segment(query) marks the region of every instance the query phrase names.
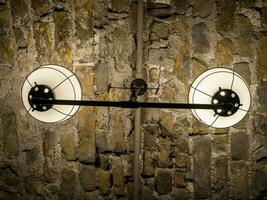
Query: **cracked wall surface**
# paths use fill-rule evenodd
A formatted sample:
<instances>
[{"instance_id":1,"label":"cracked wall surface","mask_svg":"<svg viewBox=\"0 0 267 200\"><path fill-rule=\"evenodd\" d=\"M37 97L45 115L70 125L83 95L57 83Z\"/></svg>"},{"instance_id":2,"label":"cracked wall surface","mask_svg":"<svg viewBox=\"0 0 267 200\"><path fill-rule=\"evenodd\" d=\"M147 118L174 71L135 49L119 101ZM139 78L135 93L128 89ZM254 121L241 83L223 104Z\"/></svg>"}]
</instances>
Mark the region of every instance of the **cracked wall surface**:
<instances>
[{"instance_id":1,"label":"cracked wall surface","mask_svg":"<svg viewBox=\"0 0 267 200\"><path fill-rule=\"evenodd\" d=\"M50 64L62 65L75 72L82 85L83 99L105 100L116 101L129 99L130 90L113 89L108 93L108 84L115 86L129 86L135 75L136 64L137 1L133 0L0 0L0 157L0 199L38 200L97 199L133 199L134 118L134 111L129 109L98 107L81 107L77 114L65 122L54 124L41 123L29 116L23 106L21 99L21 86L26 76L39 65ZM225 67L233 69L245 79L249 86L252 99L252 103L249 114L239 123L230 128L218 129L208 127L197 121L189 110L159 109L142 109L142 150L140 176L140 199L148 200L191 199L267 199L267 55L267 0L147 0L145 6L144 45L144 76L150 87L160 88L158 92L150 90L143 99L154 102L187 102L189 89L194 79L206 70L215 67Z\"/></svg>"}]
</instances>

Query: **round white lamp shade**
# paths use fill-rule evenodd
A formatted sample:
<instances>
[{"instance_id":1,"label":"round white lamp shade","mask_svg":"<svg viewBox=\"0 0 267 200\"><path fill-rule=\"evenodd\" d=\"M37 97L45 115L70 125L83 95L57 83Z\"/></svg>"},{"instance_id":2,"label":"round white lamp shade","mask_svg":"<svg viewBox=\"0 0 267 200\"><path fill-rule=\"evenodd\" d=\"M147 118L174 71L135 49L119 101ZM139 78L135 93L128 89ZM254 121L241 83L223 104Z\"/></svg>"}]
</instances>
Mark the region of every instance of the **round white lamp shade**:
<instances>
[{"instance_id":1,"label":"round white lamp shade","mask_svg":"<svg viewBox=\"0 0 267 200\"><path fill-rule=\"evenodd\" d=\"M230 69L224 68L214 68L206 71L196 78L192 84L189 93L189 103L196 104L211 104L213 96L221 89L225 89L230 90L234 92L238 95L240 101L240 105L235 113L229 116L221 116L215 113L214 110L192 109L193 115L201 122L211 127L218 128L224 128L232 126L236 124L243 119L248 112L250 107L251 98L248 86L244 79L237 73Z\"/></svg>"},{"instance_id":2,"label":"round white lamp shade","mask_svg":"<svg viewBox=\"0 0 267 200\"><path fill-rule=\"evenodd\" d=\"M82 95L80 83L74 73L67 69L61 66L57 65L52 65L44 65L39 67L27 76L23 84L22 89L22 100L25 107L28 113L36 119L43 122L61 122L73 116L78 110L79 106L67 105L54 105L48 110L44 112L41 112L37 110L32 109L28 99L29 93L30 91L36 84L41 85L45 85L49 87L53 92L55 99L72 100L81 100Z\"/></svg>"}]
</instances>

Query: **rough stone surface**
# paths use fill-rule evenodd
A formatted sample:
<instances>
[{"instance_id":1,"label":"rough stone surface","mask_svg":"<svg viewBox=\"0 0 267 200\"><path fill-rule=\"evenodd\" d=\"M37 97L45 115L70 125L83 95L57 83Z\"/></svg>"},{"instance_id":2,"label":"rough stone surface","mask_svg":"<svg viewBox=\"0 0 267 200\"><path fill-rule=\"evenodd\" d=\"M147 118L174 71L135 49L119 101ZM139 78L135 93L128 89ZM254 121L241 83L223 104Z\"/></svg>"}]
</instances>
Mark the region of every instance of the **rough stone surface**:
<instances>
[{"instance_id":1,"label":"rough stone surface","mask_svg":"<svg viewBox=\"0 0 267 200\"><path fill-rule=\"evenodd\" d=\"M37 60L40 62L45 62L50 61L50 59L52 56L52 36L51 29L49 23L45 22L39 22L34 24L34 36L36 44L36 49L38 53L38 55Z\"/></svg>"},{"instance_id":2,"label":"rough stone surface","mask_svg":"<svg viewBox=\"0 0 267 200\"><path fill-rule=\"evenodd\" d=\"M79 169L79 175L80 183L83 189L88 192L93 191L95 188L95 176L96 172L95 170L95 166L90 166L84 165L82 164Z\"/></svg>"},{"instance_id":3,"label":"rough stone surface","mask_svg":"<svg viewBox=\"0 0 267 200\"><path fill-rule=\"evenodd\" d=\"M29 41L27 37L28 34L30 34L29 31L28 31L24 29L29 29L29 26L28 25L24 25L26 26L22 28L17 26L15 27L14 28L14 33L17 45L16 43L16 46L20 49L25 49L23 50L27 49L28 45L29 45ZM37 49L37 46L36 47Z\"/></svg>"},{"instance_id":4,"label":"rough stone surface","mask_svg":"<svg viewBox=\"0 0 267 200\"><path fill-rule=\"evenodd\" d=\"M97 89L97 93L100 94L104 93L108 91L108 63L104 61L99 61L95 67L95 82Z\"/></svg>"},{"instance_id":5,"label":"rough stone surface","mask_svg":"<svg viewBox=\"0 0 267 200\"><path fill-rule=\"evenodd\" d=\"M179 135L180 136L176 136L175 141L175 148L178 154L179 153L185 153L185 154L189 153L188 141L188 137L187 136Z\"/></svg>"},{"instance_id":6,"label":"rough stone surface","mask_svg":"<svg viewBox=\"0 0 267 200\"><path fill-rule=\"evenodd\" d=\"M35 146L31 149L26 151L26 162L28 165L32 165L34 162L38 160L38 156L40 153L38 146Z\"/></svg>"},{"instance_id":7,"label":"rough stone surface","mask_svg":"<svg viewBox=\"0 0 267 200\"><path fill-rule=\"evenodd\" d=\"M112 34L114 43L113 42L114 59L115 57L116 66L115 66L117 71L119 72L128 71L130 70L130 66L129 59L134 49L134 42L133 38L130 34L130 32L129 27L125 25L125 26L116 27L113 32ZM126 46L127 48L127 49L125 48Z\"/></svg>"},{"instance_id":8,"label":"rough stone surface","mask_svg":"<svg viewBox=\"0 0 267 200\"><path fill-rule=\"evenodd\" d=\"M169 24L165 23L153 23L151 27L151 31L150 38L152 40L156 40L161 38L163 39L167 39L169 34Z\"/></svg>"},{"instance_id":9,"label":"rough stone surface","mask_svg":"<svg viewBox=\"0 0 267 200\"><path fill-rule=\"evenodd\" d=\"M136 32L137 34L137 28L136 30L137 24L137 16L138 8L137 10L138 4L137 2L131 2L129 8L129 22L131 33L135 34Z\"/></svg>"},{"instance_id":10,"label":"rough stone surface","mask_svg":"<svg viewBox=\"0 0 267 200\"><path fill-rule=\"evenodd\" d=\"M154 199L152 191L149 187L145 186L142 187L142 188L140 197L144 200L153 200Z\"/></svg>"},{"instance_id":11,"label":"rough stone surface","mask_svg":"<svg viewBox=\"0 0 267 200\"><path fill-rule=\"evenodd\" d=\"M256 1L254 0L243 0L239 1L239 6L242 8L250 8L254 7Z\"/></svg>"},{"instance_id":12,"label":"rough stone surface","mask_svg":"<svg viewBox=\"0 0 267 200\"><path fill-rule=\"evenodd\" d=\"M228 175L228 166L227 157L225 156L222 156L215 158L215 175L213 181L212 180L213 187L215 191L213 197L212 195L212 199L229 199L229 194Z\"/></svg>"},{"instance_id":13,"label":"rough stone surface","mask_svg":"<svg viewBox=\"0 0 267 200\"><path fill-rule=\"evenodd\" d=\"M173 71L177 78L183 82L185 84L187 84L189 80L188 78L190 73L191 68L190 65L190 52L189 52L187 47L190 45L189 42L189 38L186 36L176 39L176 36L170 39L170 47L172 50L173 57L175 61L175 63Z\"/></svg>"},{"instance_id":14,"label":"rough stone surface","mask_svg":"<svg viewBox=\"0 0 267 200\"><path fill-rule=\"evenodd\" d=\"M161 136L165 137L168 136L170 137L173 133L174 129L174 125L175 115L174 117L173 113L169 112L163 112L162 114L161 112L160 121L160 127L161 133L160 131ZM170 89L169 93L171 96L176 95L174 94L172 89Z\"/></svg>"},{"instance_id":15,"label":"rough stone surface","mask_svg":"<svg viewBox=\"0 0 267 200\"><path fill-rule=\"evenodd\" d=\"M231 136L231 156L233 160L246 160L248 156L248 137L246 133L242 132L238 132L236 133L232 133Z\"/></svg>"},{"instance_id":16,"label":"rough stone surface","mask_svg":"<svg viewBox=\"0 0 267 200\"><path fill-rule=\"evenodd\" d=\"M79 159L81 162L88 163L94 163L95 161L95 149L92 143L94 142L89 138L84 138L80 140L79 145L79 150L78 148L79 155Z\"/></svg>"},{"instance_id":17,"label":"rough stone surface","mask_svg":"<svg viewBox=\"0 0 267 200\"><path fill-rule=\"evenodd\" d=\"M81 119L79 122L79 138L78 151L78 155L80 162L89 163L94 163L95 161L96 156L95 137L94 126L95 128L95 122L93 108L87 107L81 110L78 114L79 119Z\"/></svg>"},{"instance_id":18,"label":"rough stone surface","mask_svg":"<svg viewBox=\"0 0 267 200\"><path fill-rule=\"evenodd\" d=\"M110 151L109 150L108 146L107 137L106 133L102 132L100 132L96 134L96 146L101 153L106 152Z\"/></svg>"},{"instance_id":19,"label":"rough stone surface","mask_svg":"<svg viewBox=\"0 0 267 200\"><path fill-rule=\"evenodd\" d=\"M160 74L160 70L156 68L151 68L149 71L149 81L153 83L158 83L159 82Z\"/></svg>"},{"instance_id":20,"label":"rough stone surface","mask_svg":"<svg viewBox=\"0 0 267 200\"><path fill-rule=\"evenodd\" d=\"M194 79L196 78L202 73L208 69L208 65L205 61L201 59L196 57L192 57L193 68L192 71L192 78Z\"/></svg>"},{"instance_id":21,"label":"rough stone surface","mask_svg":"<svg viewBox=\"0 0 267 200\"><path fill-rule=\"evenodd\" d=\"M197 119L193 118L193 123L192 121L193 125L193 133L192 131L191 135L205 135L209 133L210 131L208 126L198 121Z\"/></svg>"},{"instance_id":22,"label":"rough stone surface","mask_svg":"<svg viewBox=\"0 0 267 200\"><path fill-rule=\"evenodd\" d=\"M27 15L28 9L27 4L25 0L20 0L16 1L10 1L10 5L13 18L14 18L14 21L19 20L20 20Z\"/></svg>"},{"instance_id":23,"label":"rough stone surface","mask_svg":"<svg viewBox=\"0 0 267 200\"><path fill-rule=\"evenodd\" d=\"M192 29L193 35L192 33L192 38L194 45L194 51L197 53L207 53L209 51L210 45L210 44L207 37L207 25L205 23L201 22L202 23L196 24L194 25Z\"/></svg>"},{"instance_id":24,"label":"rough stone surface","mask_svg":"<svg viewBox=\"0 0 267 200\"><path fill-rule=\"evenodd\" d=\"M115 158L117 159L113 160L112 171L113 180L113 184L116 186L123 186L124 184L124 166L122 160L119 158Z\"/></svg>"},{"instance_id":25,"label":"rough stone surface","mask_svg":"<svg viewBox=\"0 0 267 200\"><path fill-rule=\"evenodd\" d=\"M159 151L158 166L161 167L170 167L172 165L172 161L170 156L171 150L171 143L170 141L166 139L160 138L159 141Z\"/></svg>"},{"instance_id":26,"label":"rough stone surface","mask_svg":"<svg viewBox=\"0 0 267 200\"><path fill-rule=\"evenodd\" d=\"M169 87L170 86L165 86L163 89L163 91L161 99L165 102L169 102L173 103L177 101L177 96L175 88Z\"/></svg>"},{"instance_id":27,"label":"rough stone surface","mask_svg":"<svg viewBox=\"0 0 267 200\"><path fill-rule=\"evenodd\" d=\"M186 11L189 4L190 3L186 0L187 1L177 1L173 0L171 1L174 6L174 12L178 14L184 14Z\"/></svg>"},{"instance_id":28,"label":"rough stone surface","mask_svg":"<svg viewBox=\"0 0 267 200\"><path fill-rule=\"evenodd\" d=\"M180 153L177 153L176 157L175 155L175 165L178 169L182 171L186 171L190 169L190 159L189 155Z\"/></svg>"},{"instance_id":29,"label":"rough stone surface","mask_svg":"<svg viewBox=\"0 0 267 200\"><path fill-rule=\"evenodd\" d=\"M34 175L34 174L39 176L43 174L44 173L43 164L44 164L43 161L44 161L42 157L41 151L41 147L39 145L35 145L31 147L28 147L30 148L24 150L25 162L26 166L27 166L24 171L26 177L30 177Z\"/></svg>"},{"instance_id":30,"label":"rough stone surface","mask_svg":"<svg viewBox=\"0 0 267 200\"><path fill-rule=\"evenodd\" d=\"M77 0L79 1L75 1L75 6L76 24L76 28L80 31L77 31L77 36L79 39L81 43L82 43L87 40L93 35L92 29L93 23L92 22L93 16L92 18L93 10L93 1L91 0Z\"/></svg>"},{"instance_id":31,"label":"rough stone surface","mask_svg":"<svg viewBox=\"0 0 267 200\"><path fill-rule=\"evenodd\" d=\"M172 178L171 173L163 171L159 171L157 175L156 176L156 189L159 195L167 194L171 192L172 190Z\"/></svg>"},{"instance_id":32,"label":"rough stone surface","mask_svg":"<svg viewBox=\"0 0 267 200\"><path fill-rule=\"evenodd\" d=\"M251 83L251 73L249 68L249 64L245 62L241 62L239 63L235 63L233 69L236 72L242 76L249 86Z\"/></svg>"},{"instance_id":33,"label":"rough stone surface","mask_svg":"<svg viewBox=\"0 0 267 200\"><path fill-rule=\"evenodd\" d=\"M108 23L108 19L107 17L108 11L108 7L105 3L104 0L100 0L98 1L94 1L93 3L94 13L93 18L94 16L94 23L93 25L98 28L103 26Z\"/></svg>"},{"instance_id":34,"label":"rough stone surface","mask_svg":"<svg viewBox=\"0 0 267 200\"><path fill-rule=\"evenodd\" d=\"M32 195L30 196L36 197L37 193L38 185L37 187L38 179L32 178L27 178L29 179L25 179L24 181L26 193L28 195Z\"/></svg>"},{"instance_id":35,"label":"rough stone surface","mask_svg":"<svg viewBox=\"0 0 267 200\"><path fill-rule=\"evenodd\" d=\"M31 0L31 6L32 8L35 12L35 14L40 16L46 14L49 10L49 1L43 0Z\"/></svg>"},{"instance_id":36,"label":"rough stone surface","mask_svg":"<svg viewBox=\"0 0 267 200\"><path fill-rule=\"evenodd\" d=\"M94 200L133 199L135 131L134 118L134 109L106 107L80 107L78 112L67 121L55 124L42 123L31 117L24 108L21 98L22 83L31 71L44 64L56 64L61 65L73 71L80 81L84 100L111 101L128 101L131 90L114 88L109 91L107 86L129 87L131 82L136 76L138 2L130 0L0 0L0 189L0 199L6 200L13 199L30 200L55 199ZM142 117L141 123L140 184L139 199L162 199L166 200L201 199L266 199L267 134L266 101L267 2L263 0L148 0L145 5L143 58L142 71L143 79L147 82L150 89L137 101L184 103L188 102L188 92L194 79L208 69L216 67L232 68L244 78L248 84L252 99L250 111L242 121L230 128L217 129L209 127L199 122L189 110L165 109L141 109Z\"/></svg>"},{"instance_id":37,"label":"rough stone surface","mask_svg":"<svg viewBox=\"0 0 267 200\"><path fill-rule=\"evenodd\" d=\"M152 178L147 178L143 179L145 180L145 185L147 185L150 189L154 191L155 189L155 178L154 177Z\"/></svg>"},{"instance_id":38,"label":"rough stone surface","mask_svg":"<svg viewBox=\"0 0 267 200\"><path fill-rule=\"evenodd\" d=\"M114 186L113 189L114 194L118 196L122 196L126 194L125 193L126 191L124 186Z\"/></svg>"},{"instance_id":39,"label":"rough stone surface","mask_svg":"<svg viewBox=\"0 0 267 200\"><path fill-rule=\"evenodd\" d=\"M174 60L172 59L171 58L170 50L169 49L165 49L161 48L162 49L150 49L149 52L148 60L149 64L160 66L164 66L167 70L172 71L174 64Z\"/></svg>"},{"instance_id":40,"label":"rough stone surface","mask_svg":"<svg viewBox=\"0 0 267 200\"><path fill-rule=\"evenodd\" d=\"M248 183L247 185L248 171L247 164L243 161L239 161L235 162L232 162L231 165L231 172L233 185L232 198L237 199L249 199L248 196Z\"/></svg>"},{"instance_id":41,"label":"rough stone surface","mask_svg":"<svg viewBox=\"0 0 267 200\"><path fill-rule=\"evenodd\" d=\"M127 185L127 197L129 200L133 200L134 196L134 184L131 182L130 181Z\"/></svg>"},{"instance_id":42,"label":"rough stone surface","mask_svg":"<svg viewBox=\"0 0 267 200\"><path fill-rule=\"evenodd\" d=\"M193 10L194 16L206 17L210 15L211 11L211 9L210 9L214 0L194 0L193 5L194 5L194 9Z\"/></svg>"},{"instance_id":43,"label":"rough stone surface","mask_svg":"<svg viewBox=\"0 0 267 200\"><path fill-rule=\"evenodd\" d=\"M143 116L144 114L146 123L150 123L148 124L152 123L155 124L153 123L158 123L160 119L160 113L156 111L153 109L147 109L143 111ZM156 102L155 99L149 99L153 102Z\"/></svg>"},{"instance_id":44,"label":"rough stone surface","mask_svg":"<svg viewBox=\"0 0 267 200\"><path fill-rule=\"evenodd\" d=\"M216 29L219 33L223 34L227 34L228 32L233 30L234 24L234 14L236 7L236 2L231 0L225 0L217 2L217 8L218 12L217 14Z\"/></svg>"},{"instance_id":45,"label":"rough stone surface","mask_svg":"<svg viewBox=\"0 0 267 200\"><path fill-rule=\"evenodd\" d=\"M44 171L43 173L46 180L47 178L48 182L54 182L58 177L59 179L59 169L58 169L54 167L56 164L56 155L57 151L56 148L59 141L59 139L56 132L48 129L44 129L46 130L43 130L42 139L43 137L42 150L44 158L44 165L43 169Z\"/></svg>"},{"instance_id":46,"label":"rough stone surface","mask_svg":"<svg viewBox=\"0 0 267 200\"><path fill-rule=\"evenodd\" d=\"M81 85L83 86L82 89L82 94L85 96L90 97L94 97L95 92L94 89L94 78L93 69L90 67L86 66L84 67L77 67L76 70L76 74L79 80Z\"/></svg>"},{"instance_id":47,"label":"rough stone surface","mask_svg":"<svg viewBox=\"0 0 267 200\"><path fill-rule=\"evenodd\" d=\"M3 4L0 8L1 12L0 13L0 52L0 63L3 64L8 65L9 68L13 57L13 50L11 46L11 38L9 37L11 33L10 30L10 16L8 8L9 7L5 4Z\"/></svg>"},{"instance_id":48,"label":"rough stone surface","mask_svg":"<svg viewBox=\"0 0 267 200\"><path fill-rule=\"evenodd\" d=\"M182 187L180 188L186 187L185 179L185 175L181 173L174 173L172 176L173 181L171 182L173 182L173 186L176 187Z\"/></svg>"},{"instance_id":49,"label":"rough stone surface","mask_svg":"<svg viewBox=\"0 0 267 200\"><path fill-rule=\"evenodd\" d=\"M156 140L159 134L160 128L158 124L147 124L149 125L145 126L143 130L144 130L144 149L147 150L155 150L156 148Z\"/></svg>"},{"instance_id":50,"label":"rough stone surface","mask_svg":"<svg viewBox=\"0 0 267 200\"><path fill-rule=\"evenodd\" d=\"M214 152L218 153L222 153L226 154L228 149L228 144L227 146L228 140L228 136L226 135L219 135L215 137L213 143L213 148Z\"/></svg>"},{"instance_id":51,"label":"rough stone surface","mask_svg":"<svg viewBox=\"0 0 267 200\"><path fill-rule=\"evenodd\" d=\"M233 42L229 39L222 39L217 45L217 52L216 56L218 65L230 65L233 60Z\"/></svg>"},{"instance_id":52,"label":"rough stone surface","mask_svg":"<svg viewBox=\"0 0 267 200\"><path fill-rule=\"evenodd\" d=\"M17 123L16 114L9 108L5 109L5 107L1 112L2 130L3 130L2 135L2 141L3 147L7 156L12 158L12 157L20 155L19 154L18 138L17 131Z\"/></svg>"},{"instance_id":53,"label":"rough stone surface","mask_svg":"<svg viewBox=\"0 0 267 200\"><path fill-rule=\"evenodd\" d=\"M101 200L102 199L98 192L96 191L92 191L94 192L84 193L81 197L82 200L92 199L97 200Z\"/></svg>"},{"instance_id":54,"label":"rough stone surface","mask_svg":"<svg viewBox=\"0 0 267 200\"><path fill-rule=\"evenodd\" d=\"M239 34L238 38L237 38L235 47L236 53L242 56L252 56L253 54L253 31L252 33L253 27L248 18L241 15L242 16L239 16L238 15L236 27L237 25L237 31Z\"/></svg>"},{"instance_id":55,"label":"rough stone surface","mask_svg":"<svg viewBox=\"0 0 267 200\"><path fill-rule=\"evenodd\" d=\"M261 10L261 25L265 27L267 26L267 8L265 7L264 6Z\"/></svg>"},{"instance_id":56,"label":"rough stone surface","mask_svg":"<svg viewBox=\"0 0 267 200\"><path fill-rule=\"evenodd\" d=\"M253 129L255 134L252 136L252 140L250 145L253 152L257 152L262 146L265 146L266 148L267 144L266 135L267 125L266 120L267 122L267 117L257 114L259 115L255 115L255 117L252 123Z\"/></svg>"},{"instance_id":57,"label":"rough stone surface","mask_svg":"<svg viewBox=\"0 0 267 200\"><path fill-rule=\"evenodd\" d=\"M55 132L48 129L45 129L43 132L43 136L41 137L46 138L43 141L43 153L45 157L53 156L54 155L56 146L58 141L57 140L57 134Z\"/></svg>"},{"instance_id":58,"label":"rough stone surface","mask_svg":"<svg viewBox=\"0 0 267 200\"><path fill-rule=\"evenodd\" d=\"M261 80L266 80L267 78L267 72L266 67L263 66L266 66L267 62L264 55L264 52L267 48L267 36L261 35L259 39L258 55L257 66L257 75L260 81Z\"/></svg>"},{"instance_id":59,"label":"rough stone surface","mask_svg":"<svg viewBox=\"0 0 267 200\"><path fill-rule=\"evenodd\" d=\"M177 188L175 190L174 188L174 193L173 195L175 200L189 200L190 198L190 193L187 189Z\"/></svg>"},{"instance_id":60,"label":"rough stone surface","mask_svg":"<svg viewBox=\"0 0 267 200\"><path fill-rule=\"evenodd\" d=\"M111 159L108 155L102 154L101 154L99 159L100 161L100 168L107 170L109 170L111 166Z\"/></svg>"},{"instance_id":61,"label":"rough stone surface","mask_svg":"<svg viewBox=\"0 0 267 200\"><path fill-rule=\"evenodd\" d=\"M259 104L259 110L263 111L263 112L267 110L267 99L265 93L266 95L267 89L267 81L264 81L262 82L260 87L258 87L257 94L258 92Z\"/></svg>"},{"instance_id":62,"label":"rough stone surface","mask_svg":"<svg viewBox=\"0 0 267 200\"><path fill-rule=\"evenodd\" d=\"M210 172L211 166L211 142L209 138L205 137L198 137L193 140L193 153L194 183L195 195L195 199L198 199L209 198L210 192L210 184L211 180L210 176L211 176Z\"/></svg>"},{"instance_id":63,"label":"rough stone surface","mask_svg":"<svg viewBox=\"0 0 267 200\"><path fill-rule=\"evenodd\" d=\"M124 156L123 157L125 163L126 161L125 168L126 168L125 173L127 177L129 177L133 176L134 172L134 153L130 153Z\"/></svg>"},{"instance_id":64,"label":"rough stone surface","mask_svg":"<svg viewBox=\"0 0 267 200\"><path fill-rule=\"evenodd\" d=\"M181 116L176 116L174 127L174 130L176 137L188 136L187 132L189 131L189 127L190 125L186 115L179 115Z\"/></svg>"},{"instance_id":65,"label":"rough stone surface","mask_svg":"<svg viewBox=\"0 0 267 200\"><path fill-rule=\"evenodd\" d=\"M214 133L218 135L227 134L229 133L229 128L216 128L215 130L214 128Z\"/></svg>"},{"instance_id":66,"label":"rough stone surface","mask_svg":"<svg viewBox=\"0 0 267 200\"><path fill-rule=\"evenodd\" d=\"M67 160L76 160L77 158L77 154L76 149L77 145L77 141L75 141L75 133L71 132L68 132L61 136L61 150L63 158L65 158Z\"/></svg>"},{"instance_id":67,"label":"rough stone surface","mask_svg":"<svg viewBox=\"0 0 267 200\"><path fill-rule=\"evenodd\" d=\"M109 112L108 108L102 107L96 107L95 110L95 131L98 132L104 132L106 133L109 128L109 121L107 117L108 117Z\"/></svg>"},{"instance_id":68,"label":"rough stone surface","mask_svg":"<svg viewBox=\"0 0 267 200\"><path fill-rule=\"evenodd\" d=\"M153 176L155 172L155 167L156 161L154 157L153 159L153 156L155 153L151 151L144 151L144 155L143 158L144 156L143 168L142 175L145 176Z\"/></svg>"},{"instance_id":69,"label":"rough stone surface","mask_svg":"<svg viewBox=\"0 0 267 200\"><path fill-rule=\"evenodd\" d=\"M60 64L70 67L72 63L73 59L73 56L70 44L69 45L70 35L71 25L68 13L67 12L59 11L54 13L55 31L55 47L58 57L55 58L56 62L58 62Z\"/></svg>"},{"instance_id":70,"label":"rough stone surface","mask_svg":"<svg viewBox=\"0 0 267 200\"><path fill-rule=\"evenodd\" d=\"M65 199L67 200L74 199L76 195L77 190L78 180L77 173L72 169L68 168L64 168L62 171L62 179L60 184L60 188L59 199Z\"/></svg>"},{"instance_id":71,"label":"rough stone surface","mask_svg":"<svg viewBox=\"0 0 267 200\"><path fill-rule=\"evenodd\" d=\"M129 10L129 2L131 1L127 0L121 0L123 1L117 0L112 0L111 2L112 6L112 10L116 12L128 12Z\"/></svg>"},{"instance_id":72,"label":"rough stone surface","mask_svg":"<svg viewBox=\"0 0 267 200\"><path fill-rule=\"evenodd\" d=\"M1 175L0 182L1 192L0 194L2 199L12 199L12 196L16 196L16 195L19 191L19 185L20 181L18 175L17 168L9 164L2 164L0 168L0 177Z\"/></svg>"},{"instance_id":73,"label":"rough stone surface","mask_svg":"<svg viewBox=\"0 0 267 200\"><path fill-rule=\"evenodd\" d=\"M111 182L110 178L111 176L110 172L102 169L100 169L100 171L99 169L97 173L98 185L99 189L101 194L108 194L110 191L111 186Z\"/></svg>"},{"instance_id":74,"label":"rough stone surface","mask_svg":"<svg viewBox=\"0 0 267 200\"><path fill-rule=\"evenodd\" d=\"M266 198L267 192L267 188L265 182L266 184L267 179L267 175L266 170L262 169L259 169L253 173L252 177L253 185L252 184L253 189L252 190L255 198L258 199L264 199L265 196Z\"/></svg>"},{"instance_id":75,"label":"rough stone surface","mask_svg":"<svg viewBox=\"0 0 267 200\"><path fill-rule=\"evenodd\" d=\"M148 15L151 16L161 18L168 17L172 14L169 14L174 12L171 10L171 6L168 4L166 4L166 5L159 2L159 3L152 4L148 4ZM180 9L184 14L184 8L180 7ZM182 1L178 1L181 3L185 2L186 1L180 2Z\"/></svg>"},{"instance_id":76,"label":"rough stone surface","mask_svg":"<svg viewBox=\"0 0 267 200\"><path fill-rule=\"evenodd\" d=\"M124 120L120 114L118 113L114 118L112 122L111 129L112 127L113 136L111 140L113 150L116 152L120 153L124 153L126 151L125 136L125 131L124 126L125 128Z\"/></svg>"}]
</instances>

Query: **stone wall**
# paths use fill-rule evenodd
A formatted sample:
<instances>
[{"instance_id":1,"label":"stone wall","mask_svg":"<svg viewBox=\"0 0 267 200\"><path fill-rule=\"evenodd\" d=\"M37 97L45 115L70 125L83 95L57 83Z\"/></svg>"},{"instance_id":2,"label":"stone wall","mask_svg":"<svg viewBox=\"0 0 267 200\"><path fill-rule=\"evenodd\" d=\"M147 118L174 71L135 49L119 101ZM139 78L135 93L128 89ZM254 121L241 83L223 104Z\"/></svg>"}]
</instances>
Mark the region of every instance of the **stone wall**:
<instances>
[{"instance_id":1,"label":"stone wall","mask_svg":"<svg viewBox=\"0 0 267 200\"><path fill-rule=\"evenodd\" d=\"M133 199L133 184L134 118L132 109L108 108L81 108L75 116L66 122L55 124L47 124L36 121L28 115L21 102L21 86L27 74L40 65L51 63L62 65L67 67L76 73L82 85L84 99L109 100L129 100L129 91L114 89L107 94L107 85L121 86L130 84L135 72L137 2L129 0L0 0L0 107L0 199L40 200L57 199ZM147 101L174 102L187 102L189 87L193 80L206 69L216 67L226 67L234 69L244 77L249 84L252 97L252 105L249 113L243 121L228 129L213 129L201 124L194 119L190 111L144 109L142 122L141 199L179 199L267 199L267 97L267 1L260 0L147 0L145 17L145 54L144 75L151 87L161 86L159 92L150 91L146 96Z\"/></svg>"}]
</instances>

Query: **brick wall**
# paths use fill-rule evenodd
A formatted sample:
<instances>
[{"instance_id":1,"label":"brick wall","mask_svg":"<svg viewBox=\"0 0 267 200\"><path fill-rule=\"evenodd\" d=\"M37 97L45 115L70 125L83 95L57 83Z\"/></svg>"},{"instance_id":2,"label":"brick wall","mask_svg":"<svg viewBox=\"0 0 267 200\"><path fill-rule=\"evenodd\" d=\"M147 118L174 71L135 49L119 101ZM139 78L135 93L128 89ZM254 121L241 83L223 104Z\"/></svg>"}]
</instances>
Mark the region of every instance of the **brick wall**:
<instances>
[{"instance_id":1,"label":"brick wall","mask_svg":"<svg viewBox=\"0 0 267 200\"><path fill-rule=\"evenodd\" d=\"M132 81L135 71L137 1L127 0L0 0L0 138L0 199L38 199L133 199L134 116L132 109L108 108L81 108L75 116L66 122L55 124L47 124L36 121L28 115L21 102L21 86L27 74L40 65L51 63L63 65L76 73L81 83L84 99L109 100L129 100L129 91L113 89L107 94L107 87L109 83L115 86L127 85ZM147 101L176 102L187 102L190 85L197 76L207 69L215 67L223 67L232 68L242 75L249 85L252 96L252 105L249 113L242 122L228 129L216 129L207 127L194 119L190 111L143 109L142 119L141 199L219 199L264 199L267 195L267 129L267 104L266 100L267 84L267 1L261 0L147 0L145 16L145 55L144 74L150 87L160 86L159 93L149 91L146 97Z\"/></svg>"}]
</instances>

